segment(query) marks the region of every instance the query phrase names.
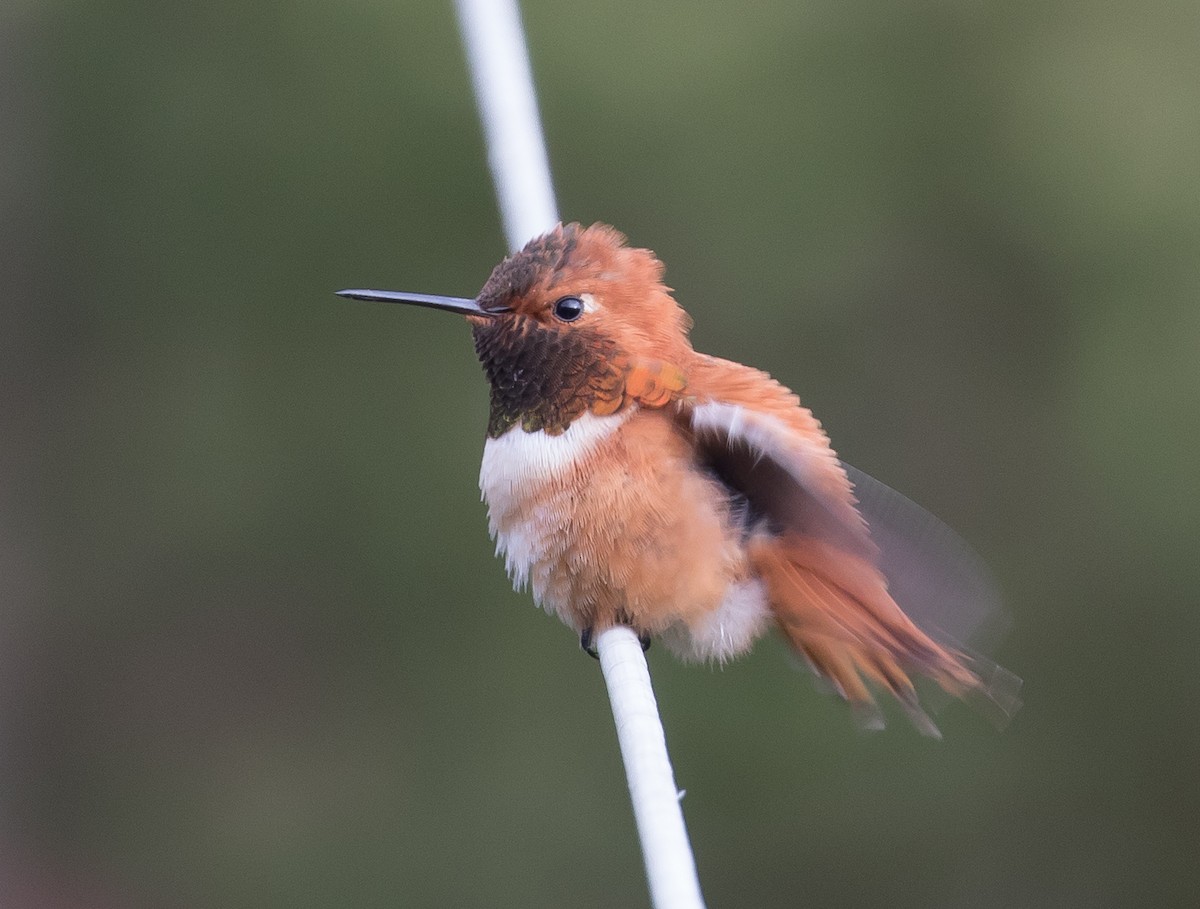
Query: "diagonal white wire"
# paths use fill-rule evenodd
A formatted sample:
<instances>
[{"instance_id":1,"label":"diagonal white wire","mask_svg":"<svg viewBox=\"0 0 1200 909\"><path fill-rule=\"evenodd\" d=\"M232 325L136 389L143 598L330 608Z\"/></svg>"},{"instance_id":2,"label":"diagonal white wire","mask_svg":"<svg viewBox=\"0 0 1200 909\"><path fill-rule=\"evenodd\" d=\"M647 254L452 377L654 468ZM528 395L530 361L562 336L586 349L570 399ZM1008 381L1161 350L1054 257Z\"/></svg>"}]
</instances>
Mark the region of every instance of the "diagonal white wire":
<instances>
[{"instance_id":1,"label":"diagonal white wire","mask_svg":"<svg viewBox=\"0 0 1200 909\"><path fill-rule=\"evenodd\" d=\"M516 0L456 0L456 7L488 147L488 156L509 248L515 250L559 221L524 36ZM703 909L703 900L646 660L638 638L630 628L617 627L601 632L596 641L625 767L654 909Z\"/></svg>"},{"instance_id":2,"label":"diagonal white wire","mask_svg":"<svg viewBox=\"0 0 1200 909\"><path fill-rule=\"evenodd\" d=\"M653 904L658 909L702 909L703 902L693 856L685 825L659 713L644 653L637 636L629 627L615 626L598 635L597 646L607 686L622 753Z\"/></svg>"},{"instance_id":3,"label":"diagonal white wire","mask_svg":"<svg viewBox=\"0 0 1200 909\"><path fill-rule=\"evenodd\" d=\"M523 29L516 0L456 0L456 8L488 151L488 158L509 249L515 251L556 224L559 219Z\"/></svg>"}]
</instances>

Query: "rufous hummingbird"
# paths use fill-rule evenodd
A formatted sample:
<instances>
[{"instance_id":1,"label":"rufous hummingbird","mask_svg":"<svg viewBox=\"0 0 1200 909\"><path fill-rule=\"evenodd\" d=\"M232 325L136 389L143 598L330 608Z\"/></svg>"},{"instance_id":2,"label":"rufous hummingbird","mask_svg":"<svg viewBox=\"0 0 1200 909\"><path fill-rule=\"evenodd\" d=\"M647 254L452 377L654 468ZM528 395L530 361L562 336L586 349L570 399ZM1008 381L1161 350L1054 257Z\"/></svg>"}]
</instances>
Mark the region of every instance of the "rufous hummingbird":
<instances>
[{"instance_id":1,"label":"rufous hummingbird","mask_svg":"<svg viewBox=\"0 0 1200 909\"><path fill-rule=\"evenodd\" d=\"M1006 714L1016 707L1015 678L917 625L896 600L903 585L953 627L945 607L990 610L990 604L953 599L989 600L992 591L964 546L937 520L865 475L848 476L820 424L793 393L760 370L694 351L687 336L692 321L663 283L663 266L651 251L628 246L623 235L607 225L558 225L497 265L475 299L367 290L340 290L343 297L414 304L466 315L492 394L480 479L492 536L516 589L530 587L535 601L579 633L585 650L599 631L621 623L689 660L724 662L743 653L773 624L815 672L856 708L867 726L883 725L872 691L890 693L923 733L938 732L918 702L913 678L925 675L954 696L982 695ZM881 517L875 538L859 507L855 486Z\"/></svg>"}]
</instances>

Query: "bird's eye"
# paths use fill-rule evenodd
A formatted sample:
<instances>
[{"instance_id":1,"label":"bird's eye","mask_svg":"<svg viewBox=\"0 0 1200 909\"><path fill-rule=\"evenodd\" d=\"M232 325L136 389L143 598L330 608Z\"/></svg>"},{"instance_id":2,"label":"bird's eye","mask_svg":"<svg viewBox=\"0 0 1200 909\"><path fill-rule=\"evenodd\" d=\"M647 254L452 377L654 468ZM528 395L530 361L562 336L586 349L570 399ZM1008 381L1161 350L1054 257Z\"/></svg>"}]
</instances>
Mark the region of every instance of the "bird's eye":
<instances>
[{"instance_id":1,"label":"bird's eye","mask_svg":"<svg viewBox=\"0 0 1200 909\"><path fill-rule=\"evenodd\" d=\"M584 312L584 303L579 297L573 296L566 296L556 301L553 310L555 316L560 320L566 322L572 322L579 318Z\"/></svg>"}]
</instances>

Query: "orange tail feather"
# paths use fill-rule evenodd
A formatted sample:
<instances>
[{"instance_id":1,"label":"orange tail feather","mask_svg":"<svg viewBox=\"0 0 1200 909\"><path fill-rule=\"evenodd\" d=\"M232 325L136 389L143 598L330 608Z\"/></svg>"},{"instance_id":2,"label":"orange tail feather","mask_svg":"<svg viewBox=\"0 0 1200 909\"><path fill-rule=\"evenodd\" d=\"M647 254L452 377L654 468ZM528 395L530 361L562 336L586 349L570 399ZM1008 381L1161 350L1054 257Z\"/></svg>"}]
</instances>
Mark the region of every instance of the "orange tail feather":
<instances>
[{"instance_id":1,"label":"orange tail feather","mask_svg":"<svg viewBox=\"0 0 1200 909\"><path fill-rule=\"evenodd\" d=\"M766 584L777 623L793 647L850 702L869 727L882 726L882 719L867 682L891 694L921 732L934 736L941 734L920 706L911 676L915 674L927 676L949 693L962 698L985 687L966 664L964 656L938 644L911 621L890 596L883 576L871 562L813 539L791 534L780 537L760 536L751 542L749 553L753 565Z\"/></svg>"}]
</instances>

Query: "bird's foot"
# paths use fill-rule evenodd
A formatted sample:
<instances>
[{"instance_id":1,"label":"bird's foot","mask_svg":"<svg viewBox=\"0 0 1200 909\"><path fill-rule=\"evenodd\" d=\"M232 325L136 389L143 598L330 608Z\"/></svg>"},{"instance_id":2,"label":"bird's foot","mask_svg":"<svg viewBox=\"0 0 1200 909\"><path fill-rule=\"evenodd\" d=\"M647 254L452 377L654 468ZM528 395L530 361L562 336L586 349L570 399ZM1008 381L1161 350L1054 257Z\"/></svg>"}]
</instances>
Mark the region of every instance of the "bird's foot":
<instances>
[{"instance_id":1,"label":"bird's foot","mask_svg":"<svg viewBox=\"0 0 1200 909\"><path fill-rule=\"evenodd\" d=\"M599 655L595 645L595 631L592 626L588 626L581 631L580 636L580 646L588 655L599 660ZM651 637L647 634L639 634L638 639L644 653L651 647Z\"/></svg>"},{"instance_id":2,"label":"bird's foot","mask_svg":"<svg viewBox=\"0 0 1200 909\"><path fill-rule=\"evenodd\" d=\"M588 626L581 631L580 636L580 645L582 650L590 656L598 660L599 656L598 652L595 646L595 635L593 626Z\"/></svg>"}]
</instances>

